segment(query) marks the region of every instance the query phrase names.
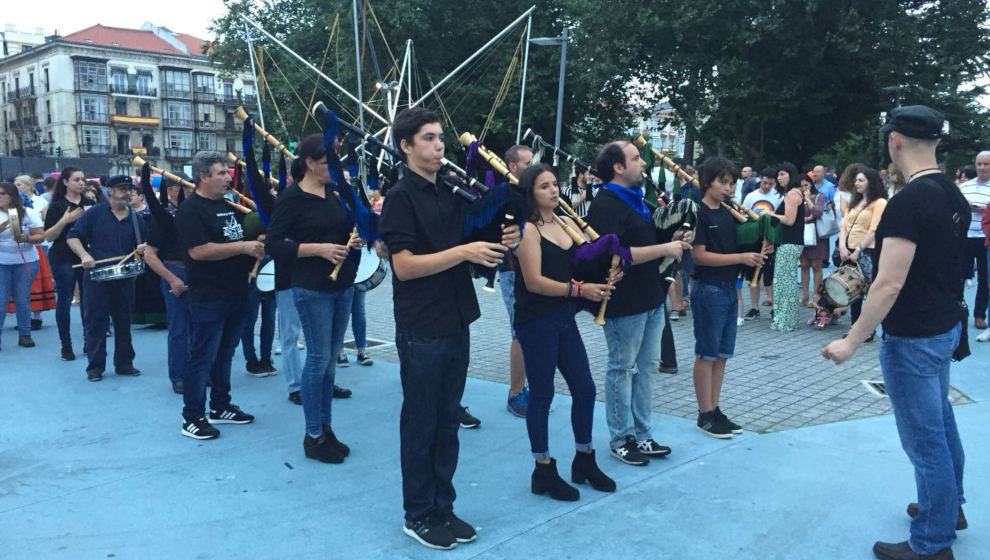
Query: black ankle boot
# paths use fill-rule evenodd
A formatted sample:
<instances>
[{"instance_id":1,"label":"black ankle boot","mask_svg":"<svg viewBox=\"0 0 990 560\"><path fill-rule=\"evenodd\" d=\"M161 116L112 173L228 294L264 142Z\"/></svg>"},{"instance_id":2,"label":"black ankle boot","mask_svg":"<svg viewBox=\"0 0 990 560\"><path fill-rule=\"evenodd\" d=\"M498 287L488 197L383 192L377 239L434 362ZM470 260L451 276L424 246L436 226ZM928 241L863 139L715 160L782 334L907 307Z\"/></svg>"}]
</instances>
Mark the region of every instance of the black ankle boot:
<instances>
[{"instance_id":1,"label":"black ankle boot","mask_svg":"<svg viewBox=\"0 0 990 560\"><path fill-rule=\"evenodd\" d=\"M593 489L604 492L614 492L616 489L616 483L601 471L598 466L595 459L595 450L588 452L576 452L572 465L572 482L579 484L583 484L586 480Z\"/></svg>"},{"instance_id":2,"label":"black ankle boot","mask_svg":"<svg viewBox=\"0 0 990 560\"><path fill-rule=\"evenodd\" d=\"M328 438L335 448L339 451L341 455L345 457L349 455L350 449L347 445L343 443L338 440L330 426L327 423L324 427L324 432Z\"/></svg>"},{"instance_id":3,"label":"black ankle boot","mask_svg":"<svg viewBox=\"0 0 990 560\"><path fill-rule=\"evenodd\" d=\"M549 463L545 464L536 462L534 471L532 475L531 488L533 493L539 495L548 494L553 499L564 501L575 501L579 499L580 495L579 491L565 482L558 474L555 459L551 458Z\"/></svg>"}]
</instances>

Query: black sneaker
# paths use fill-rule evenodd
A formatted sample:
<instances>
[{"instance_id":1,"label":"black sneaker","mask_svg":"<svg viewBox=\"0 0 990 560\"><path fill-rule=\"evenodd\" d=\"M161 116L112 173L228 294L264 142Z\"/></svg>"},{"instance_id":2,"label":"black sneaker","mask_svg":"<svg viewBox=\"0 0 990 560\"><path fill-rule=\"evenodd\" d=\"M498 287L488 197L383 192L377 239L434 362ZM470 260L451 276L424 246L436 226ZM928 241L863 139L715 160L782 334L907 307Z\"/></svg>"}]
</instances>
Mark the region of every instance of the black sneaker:
<instances>
[{"instance_id":1,"label":"black sneaker","mask_svg":"<svg viewBox=\"0 0 990 560\"><path fill-rule=\"evenodd\" d=\"M352 397L352 391L334 384L332 398L343 399Z\"/></svg>"},{"instance_id":2,"label":"black sneaker","mask_svg":"<svg viewBox=\"0 0 990 560\"><path fill-rule=\"evenodd\" d=\"M205 417L200 417L195 420L191 421L184 420L182 425L181 434L187 437L201 440L210 439L214 439L220 436L220 432L209 423Z\"/></svg>"},{"instance_id":3,"label":"black sneaker","mask_svg":"<svg viewBox=\"0 0 990 560\"><path fill-rule=\"evenodd\" d=\"M36 331L41 329L42 325L43 324L41 319L31 319L30 327L32 331Z\"/></svg>"},{"instance_id":4,"label":"black sneaker","mask_svg":"<svg viewBox=\"0 0 990 560\"><path fill-rule=\"evenodd\" d=\"M334 446L326 432L323 432L318 438L313 438L307 433L304 438L304 450L305 456L325 463L336 464L344 463L344 455Z\"/></svg>"},{"instance_id":5,"label":"black sneaker","mask_svg":"<svg viewBox=\"0 0 990 560\"><path fill-rule=\"evenodd\" d=\"M744 319L749 320L756 319L760 317L760 312L757 308L752 308L745 314Z\"/></svg>"},{"instance_id":6,"label":"black sneaker","mask_svg":"<svg viewBox=\"0 0 990 560\"><path fill-rule=\"evenodd\" d=\"M444 526L444 522L433 515L428 515L416 521L406 521L402 531L423 545L429 548L441 550L449 550L455 548L457 544L457 540L448 528Z\"/></svg>"},{"instance_id":7,"label":"black sneaker","mask_svg":"<svg viewBox=\"0 0 990 560\"><path fill-rule=\"evenodd\" d=\"M131 365L128 366L122 366L114 369L117 375L128 376L139 376L141 371Z\"/></svg>"},{"instance_id":8,"label":"black sneaker","mask_svg":"<svg viewBox=\"0 0 990 560\"><path fill-rule=\"evenodd\" d=\"M459 423L461 428L466 429L472 429L480 427L481 421L466 411L468 407L461 406L460 409L461 410Z\"/></svg>"},{"instance_id":9,"label":"black sneaker","mask_svg":"<svg viewBox=\"0 0 990 560\"><path fill-rule=\"evenodd\" d=\"M649 457L641 452L634 436L630 435L626 437L626 442L621 446L611 450L612 456L627 464L635 466L646 466L650 461Z\"/></svg>"},{"instance_id":10,"label":"black sneaker","mask_svg":"<svg viewBox=\"0 0 990 560\"><path fill-rule=\"evenodd\" d=\"M359 365L365 366L369 366L373 365L373 361L367 354L363 353L359 353L356 360Z\"/></svg>"},{"instance_id":11,"label":"black sneaker","mask_svg":"<svg viewBox=\"0 0 990 560\"><path fill-rule=\"evenodd\" d=\"M248 374L257 377L263 377L268 376L268 372L262 369L259 361L255 359L251 359L246 362L245 368Z\"/></svg>"},{"instance_id":12,"label":"black sneaker","mask_svg":"<svg viewBox=\"0 0 990 560\"><path fill-rule=\"evenodd\" d=\"M259 362L259 369L267 374L267 375L272 376L276 375L278 372L277 368L275 368L272 362L270 357L263 357Z\"/></svg>"},{"instance_id":13,"label":"black sneaker","mask_svg":"<svg viewBox=\"0 0 990 560\"><path fill-rule=\"evenodd\" d=\"M349 362L346 354L339 354L336 360L336 368L345 368L349 367Z\"/></svg>"},{"instance_id":14,"label":"black sneaker","mask_svg":"<svg viewBox=\"0 0 990 560\"><path fill-rule=\"evenodd\" d=\"M87 371L87 379L92 382L98 382L102 380L102 372L98 371Z\"/></svg>"},{"instance_id":15,"label":"black sneaker","mask_svg":"<svg viewBox=\"0 0 990 560\"><path fill-rule=\"evenodd\" d=\"M442 521L444 526L454 537L457 543L466 543L474 541L477 536L475 529L469 524L459 518L452 512L445 514L437 514Z\"/></svg>"},{"instance_id":16,"label":"black sneaker","mask_svg":"<svg viewBox=\"0 0 990 560\"><path fill-rule=\"evenodd\" d=\"M76 357L71 346L63 346L61 350L61 361L75 361Z\"/></svg>"},{"instance_id":17,"label":"black sneaker","mask_svg":"<svg viewBox=\"0 0 990 560\"><path fill-rule=\"evenodd\" d=\"M641 440L636 442L638 450L644 455L651 458L658 458L668 456L671 452L671 448L667 446L661 445L651 438L645 440Z\"/></svg>"},{"instance_id":18,"label":"black sneaker","mask_svg":"<svg viewBox=\"0 0 990 560\"><path fill-rule=\"evenodd\" d=\"M730 430L732 434L739 434L743 433L743 428L737 424L728 419L725 414L721 411L719 407L715 407L714 411L720 421L726 425Z\"/></svg>"},{"instance_id":19,"label":"black sneaker","mask_svg":"<svg viewBox=\"0 0 990 560\"><path fill-rule=\"evenodd\" d=\"M209 414L209 421L213 424L247 424L254 421L254 416L244 412L237 406L229 403L225 408L219 411L211 410Z\"/></svg>"},{"instance_id":20,"label":"black sneaker","mask_svg":"<svg viewBox=\"0 0 990 560\"><path fill-rule=\"evenodd\" d=\"M289 401L297 405L302 405L301 395L300 391L294 391L289 393L288 398Z\"/></svg>"},{"instance_id":21,"label":"black sneaker","mask_svg":"<svg viewBox=\"0 0 990 560\"><path fill-rule=\"evenodd\" d=\"M183 394L184 390L184 382L182 381L177 381L172 383L172 388L174 393L179 394Z\"/></svg>"},{"instance_id":22,"label":"black sneaker","mask_svg":"<svg viewBox=\"0 0 990 560\"><path fill-rule=\"evenodd\" d=\"M697 424L697 429L708 435L721 439L728 439L732 438L732 432L730 428L718 418L714 410L703 413L699 413Z\"/></svg>"}]
</instances>

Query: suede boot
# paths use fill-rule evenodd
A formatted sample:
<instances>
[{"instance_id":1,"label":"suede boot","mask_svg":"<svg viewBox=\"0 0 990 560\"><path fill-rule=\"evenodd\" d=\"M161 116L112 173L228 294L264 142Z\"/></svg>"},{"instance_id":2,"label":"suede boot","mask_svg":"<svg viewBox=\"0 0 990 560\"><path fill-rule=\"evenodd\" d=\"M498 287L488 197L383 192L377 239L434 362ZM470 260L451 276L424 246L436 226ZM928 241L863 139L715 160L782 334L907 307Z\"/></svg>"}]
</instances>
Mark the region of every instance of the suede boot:
<instances>
[{"instance_id":1,"label":"suede boot","mask_svg":"<svg viewBox=\"0 0 990 560\"><path fill-rule=\"evenodd\" d=\"M596 463L595 454L595 450L588 452L576 452L572 465L572 483L581 484L587 481L593 489L604 492L614 492L616 489L616 483L601 471Z\"/></svg>"},{"instance_id":2,"label":"suede boot","mask_svg":"<svg viewBox=\"0 0 990 560\"><path fill-rule=\"evenodd\" d=\"M536 462L531 481L531 488L533 493L539 495L549 494L552 499L564 501L575 501L579 499L580 495L579 491L565 482L558 474L555 459L551 458L549 463L545 464Z\"/></svg>"}]
</instances>

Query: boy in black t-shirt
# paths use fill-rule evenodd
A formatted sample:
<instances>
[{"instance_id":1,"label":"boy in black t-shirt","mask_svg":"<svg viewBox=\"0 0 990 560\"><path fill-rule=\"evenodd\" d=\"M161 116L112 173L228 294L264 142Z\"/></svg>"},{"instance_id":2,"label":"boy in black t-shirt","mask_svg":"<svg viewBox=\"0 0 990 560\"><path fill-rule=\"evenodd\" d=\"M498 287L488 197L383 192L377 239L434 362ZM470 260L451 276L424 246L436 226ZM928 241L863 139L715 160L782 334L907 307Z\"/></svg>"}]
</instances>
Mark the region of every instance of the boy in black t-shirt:
<instances>
[{"instance_id":1,"label":"boy in black t-shirt","mask_svg":"<svg viewBox=\"0 0 990 560\"><path fill-rule=\"evenodd\" d=\"M764 242L763 253L737 253L735 232L736 220L720 204L732 193L738 172L730 162L722 158L714 157L705 161L699 169L700 188L703 195L699 208L698 222L691 255L695 263L694 285L691 291L691 306L694 311L695 361L693 369L694 383L699 409L697 429L716 438L726 439L742 432L742 428L729 420L719 408L719 397L727 359L733 355L736 335L737 294L735 287L739 264L754 267L763 263L768 247Z\"/></svg>"},{"instance_id":2,"label":"boy in black t-shirt","mask_svg":"<svg viewBox=\"0 0 990 560\"><path fill-rule=\"evenodd\" d=\"M876 542L872 551L880 559L950 558L956 530L967 528L962 508L964 453L949 397L950 363L965 332L966 312L962 305L963 279L962 263L970 215L967 201L949 179L938 169L935 153L945 117L925 106L905 106L891 110L882 131L888 134L888 148L892 161L909 183L887 205L877 231L878 266L862 313L844 339L832 342L821 351L823 356L840 364L849 358L882 320L884 329L880 352L880 363L902 445L915 470L918 502L909 504L906 512L912 517L910 540L898 543Z\"/></svg>"}]
</instances>

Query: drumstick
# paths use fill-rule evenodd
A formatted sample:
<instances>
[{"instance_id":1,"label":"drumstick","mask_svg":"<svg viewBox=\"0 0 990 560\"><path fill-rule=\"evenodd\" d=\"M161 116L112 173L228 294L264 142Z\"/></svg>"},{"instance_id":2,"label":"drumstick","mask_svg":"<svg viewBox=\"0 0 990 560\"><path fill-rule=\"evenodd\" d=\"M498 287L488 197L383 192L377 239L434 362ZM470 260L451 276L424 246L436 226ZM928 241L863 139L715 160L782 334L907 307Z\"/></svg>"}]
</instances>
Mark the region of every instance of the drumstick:
<instances>
[{"instance_id":1,"label":"drumstick","mask_svg":"<svg viewBox=\"0 0 990 560\"><path fill-rule=\"evenodd\" d=\"M94 264L101 264L114 261L117 261L123 258L125 259L130 257L130 255L123 256L118 256L106 258L94 261ZM71 267L73 268L80 268L84 266L80 263L81 264L76 264Z\"/></svg>"},{"instance_id":2,"label":"drumstick","mask_svg":"<svg viewBox=\"0 0 990 560\"><path fill-rule=\"evenodd\" d=\"M336 281L343 264L347 257L345 256L342 260L338 262L333 270L329 276L329 280ZM357 234L357 228L355 227L352 231L352 235Z\"/></svg>"},{"instance_id":3,"label":"drumstick","mask_svg":"<svg viewBox=\"0 0 990 560\"><path fill-rule=\"evenodd\" d=\"M137 250L136 252L136 249L130 253L122 258L121 258L119 262L115 263L118 265L128 260L133 256L136 256Z\"/></svg>"},{"instance_id":4,"label":"drumstick","mask_svg":"<svg viewBox=\"0 0 990 560\"><path fill-rule=\"evenodd\" d=\"M256 261L249 275L250 279L254 279L257 277L260 263L261 259L256 259Z\"/></svg>"}]
</instances>

